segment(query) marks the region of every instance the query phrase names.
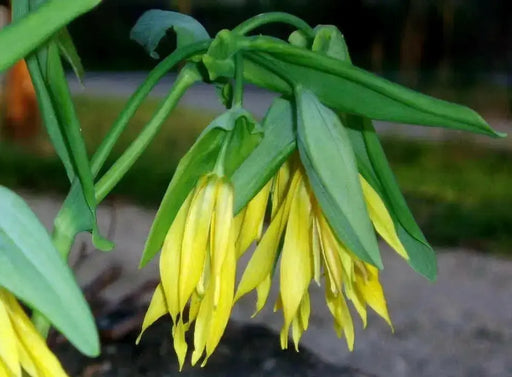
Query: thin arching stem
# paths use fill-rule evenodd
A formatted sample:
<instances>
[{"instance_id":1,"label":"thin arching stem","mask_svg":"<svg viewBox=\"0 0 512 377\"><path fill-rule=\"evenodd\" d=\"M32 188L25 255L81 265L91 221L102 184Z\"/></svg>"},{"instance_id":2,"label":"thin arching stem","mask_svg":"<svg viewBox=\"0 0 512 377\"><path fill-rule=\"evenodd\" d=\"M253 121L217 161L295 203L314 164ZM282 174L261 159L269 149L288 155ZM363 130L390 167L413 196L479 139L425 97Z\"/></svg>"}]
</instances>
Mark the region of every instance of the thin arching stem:
<instances>
[{"instance_id":1,"label":"thin arching stem","mask_svg":"<svg viewBox=\"0 0 512 377\"><path fill-rule=\"evenodd\" d=\"M312 27L303 20L298 17L292 15L284 12L270 12L268 13L263 13L247 20L243 22L234 29L233 28L233 32L244 35L256 29L257 28L270 23L283 23L288 24L295 27L299 30L303 31L309 38L314 38L314 31Z\"/></svg>"}]
</instances>

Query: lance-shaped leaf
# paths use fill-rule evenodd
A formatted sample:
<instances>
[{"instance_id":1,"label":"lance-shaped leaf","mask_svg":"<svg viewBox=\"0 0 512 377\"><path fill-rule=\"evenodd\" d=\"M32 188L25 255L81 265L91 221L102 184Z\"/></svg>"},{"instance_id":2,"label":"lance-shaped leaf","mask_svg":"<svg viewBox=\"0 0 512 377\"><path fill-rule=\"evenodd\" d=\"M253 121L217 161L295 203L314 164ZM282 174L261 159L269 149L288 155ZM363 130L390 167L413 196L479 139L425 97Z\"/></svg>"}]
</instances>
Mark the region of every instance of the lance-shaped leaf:
<instances>
[{"instance_id":1,"label":"lance-shaped leaf","mask_svg":"<svg viewBox=\"0 0 512 377\"><path fill-rule=\"evenodd\" d=\"M192 43L210 39L209 35L203 26L195 19L187 15L176 12L159 10L149 10L140 17L131 32L130 37L144 47L152 58L158 59L159 55L156 51L159 43L169 30L173 29L177 37L177 47L179 48Z\"/></svg>"},{"instance_id":2,"label":"lance-shaped leaf","mask_svg":"<svg viewBox=\"0 0 512 377\"><path fill-rule=\"evenodd\" d=\"M72 38L67 28L62 28L59 32L57 36L57 41L60 51L64 58L68 61L80 83L82 83L85 72L81 59L75 46Z\"/></svg>"},{"instance_id":3,"label":"lance-shaped leaf","mask_svg":"<svg viewBox=\"0 0 512 377\"><path fill-rule=\"evenodd\" d=\"M80 183L80 194L77 190L77 198L83 195L86 205L80 208L84 209L75 215L89 217L93 220L92 232L94 245L102 250L111 250L114 245L100 235L97 227L96 218L96 204L94 184L84 141L82 137L80 123L77 117L56 44L51 42L48 51L48 74L47 85L53 106L59 124L50 123L47 127L49 133L61 134L65 142L64 146L71 160L74 175L73 180L77 179ZM60 154L64 155L67 153L63 151ZM59 145L57 147L63 147Z\"/></svg>"},{"instance_id":4,"label":"lance-shaped leaf","mask_svg":"<svg viewBox=\"0 0 512 377\"><path fill-rule=\"evenodd\" d=\"M397 233L409 256L408 262L414 270L431 280L435 280L437 273L436 258L434 252L416 223L410 211L391 170L372 124L370 120L359 116L347 115L344 119L357 161L359 170L362 175L375 190L383 200L393 220Z\"/></svg>"},{"instance_id":5,"label":"lance-shaped leaf","mask_svg":"<svg viewBox=\"0 0 512 377\"><path fill-rule=\"evenodd\" d=\"M217 118L205 129L191 148L181 160L168 187L151 228L139 267L146 265L158 252L161 248L166 235L179 209L188 194L194 187L200 177L213 171L220 157L224 159L224 172L228 178L241 162L241 156L248 155L260 140L262 131L251 115L246 110L236 107L227 111ZM237 149L241 154L236 153Z\"/></svg>"},{"instance_id":6,"label":"lance-shaped leaf","mask_svg":"<svg viewBox=\"0 0 512 377\"><path fill-rule=\"evenodd\" d=\"M96 204L94 192L94 187L87 154L81 133L79 121L76 114L69 90L60 58L56 41L50 41L47 46L43 46L34 54L27 58L27 63L37 97L44 124L54 147L65 168L69 181L79 183L73 195L86 203L81 207L82 211L74 215L80 218L85 218L89 217L93 219L93 242L99 249L108 250L112 248L112 244L101 237L98 231L96 221ZM15 20L24 17L29 10L29 1L21 0L13 3L13 13Z\"/></svg>"},{"instance_id":7,"label":"lance-shaped leaf","mask_svg":"<svg viewBox=\"0 0 512 377\"><path fill-rule=\"evenodd\" d=\"M238 43L243 50L257 51L258 62L264 61L266 66L273 67L286 74L289 80L313 91L324 104L339 111L365 116L369 118L411 124L451 128L495 136L504 136L494 131L476 112L469 108L430 97L391 82L350 64L325 55L287 44L281 41L266 37L256 37L252 39L240 40ZM271 69L261 67L261 64L244 64L244 74L247 80L256 84L282 93L288 96L292 96L292 88ZM250 60L255 56L245 51L244 56Z\"/></svg>"},{"instance_id":8,"label":"lance-shaped leaf","mask_svg":"<svg viewBox=\"0 0 512 377\"><path fill-rule=\"evenodd\" d=\"M316 197L329 223L338 239L350 250L363 260L382 269L382 263L374 231L368 215L359 181L356 163L350 141L342 124L336 114L322 104L311 91L298 89L296 94L297 102L297 142L300 156Z\"/></svg>"},{"instance_id":9,"label":"lance-shaped leaf","mask_svg":"<svg viewBox=\"0 0 512 377\"><path fill-rule=\"evenodd\" d=\"M295 132L295 119L294 110L290 102L281 98L277 98L273 103L269 109L262 123L264 134L262 141L242 163L232 176L235 194L234 211L236 215L261 189L273 176L290 155L296 149Z\"/></svg>"},{"instance_id":10,"label":"lance-shaped leaf","mask_svg":"<svg viewBox=\"0 0 512 377\"><path fill-rule=\"evenodd\" d=\"M91 9L100 3L101 0L47 0L33 12L21 14L13 11L13 23L0 31L0 46L3 46L0 56L0 72L6 69L20 59L24 57L51 37L56 32L75 18ZM19 3L26 2L23 0L17 0L13 2L13 9Z\"/></svg>"},{"instance_id":11,"label":"lance-shaped leaf","mask_svg":"<svg viewBox=\"0 0 512 377\"><path fill-rule=\"evenodd\" d=\"M82 352L87 355L94 356L99 355L99 343L98 336L92 315L75 281L72 273L55 248L48 234L35 215L20 197L1 185L0 188L0 286L4 287L33 308L38 310Z\"/></svg>"}]
</instances>

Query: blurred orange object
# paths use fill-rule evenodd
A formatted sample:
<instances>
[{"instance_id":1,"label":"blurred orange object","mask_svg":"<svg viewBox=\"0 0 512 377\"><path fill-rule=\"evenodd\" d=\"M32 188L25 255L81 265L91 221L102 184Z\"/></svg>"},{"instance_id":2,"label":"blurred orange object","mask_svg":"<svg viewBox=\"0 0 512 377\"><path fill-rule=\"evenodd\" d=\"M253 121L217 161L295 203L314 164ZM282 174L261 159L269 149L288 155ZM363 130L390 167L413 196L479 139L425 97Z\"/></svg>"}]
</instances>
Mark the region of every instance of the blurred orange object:
<instances>
[{"instance_id":1,"label":"blurred orange object","mask_svg":"<svg viewBox=\"0 0 512 377\"><path fill-rule=\"evenodd\" d=\"M33 138L38 133L40 126L40 118L35 91L25 61L21 60L7 73L5 78L3 112L1 112L4 131L5 136L11 140L25 140Z\"/></svg>"}]
</instances>

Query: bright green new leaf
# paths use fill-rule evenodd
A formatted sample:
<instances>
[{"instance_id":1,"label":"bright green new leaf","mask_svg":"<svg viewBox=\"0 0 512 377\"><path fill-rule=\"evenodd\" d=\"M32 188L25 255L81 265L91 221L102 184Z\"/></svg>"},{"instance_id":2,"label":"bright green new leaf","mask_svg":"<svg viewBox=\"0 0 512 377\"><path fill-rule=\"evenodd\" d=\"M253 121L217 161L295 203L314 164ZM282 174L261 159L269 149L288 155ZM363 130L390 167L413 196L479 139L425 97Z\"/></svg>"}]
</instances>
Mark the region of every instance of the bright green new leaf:
<instances>
[{"instance_id":1,"label":"bright green new leaf","mask_svg":"<svg viewBox=\"0 0 512 377\"><path fill-rule=\"evenodd\" d=\"M64 29L60 30L56 37L60 52L72 68L76 76L82 84L85 71L81 59L75 46L72 38L67 28L62 28Z\"/></svg>"},{"instance_id":2,"label":"bright green new leaf","mask_svg":"<svg viewBox=\"0 0 512 377\"><path fill-rule=\"evenodd\" d=\"M350 141L345 129L336 114L322 104L311 91L298 89L296 94L297 114L297 143L301 159L317 199L324 213L336 236L346 247L363 260L382 269L382 263L374 231L369 218L360 185L356 163Z\"/></svg>"},{"instance_id":3,"label":"bright green new leaf","mask_svg":"<svg viewBox=\"0 0 512 377\"><path fill-rule=\"evenodd\" d=\"M431 280L435 280L437 273L436 258L434 252L416 223L408 207L391 170L372 124L370 120L357 116L347 115L344 120L357 160L359 171L368 182L375 190L383 200L394 222L397 233L409 256L409 263L414 270Z\"/></svg>"},{"instance_id":4,"label":"bright green new leaf","mask_svg":"<svg viewBox=\"0 0 512 377\"><path fill-rule=\"evenodd\" d=\"M100 3L101 0L48 0L36 10L22 17L18 18L12 23L0 31L0 46L3 46L0 56L0 73L8 68L20 59L27 55L47 40L55 33L75 18L91 9ZM13 2L14 6L22 0L17 0ZM9 45L9 49L4 47Z\"/></svg>"},{"instance_id":5,"label":"bright green new leaf","mask_svg":"<svg viewBox=\"0 0 512 377\"><path fill-rule=\"evenodd\" d=\"M97 356L99 352L99 343L98 336L92 315L75 281L72 273L55 248L48 234L35 215L20 197L4 187L0 185L0 252L0 285L13 293L31 307L38 310L46 317L83 353L90 356Z\"/></svg>"},{"instance_id":6,"label":"bright green new leaf","mask_svg":"<svg viewBox=\"0 0 512 377\"><path fill-rule=\"evenodd\" d=\"M176 34L177 38L177 47L179 48L192 43L210 39L209 34L199 22L190 16L176 12L159 10L149 10L140 17L130 33L130 38L134 40L144 47L152 58L158 59L160 55L156 52L159 42L171 28Z\"/></svg>"},{"instance_id":7,"label":"bright green new leaf","mask_svg":"<svg viewBox=\"0 0 512 377\"><path fill-rule=\"evenodd\" d=\"M225 29L220 31L212 42L207 53L203 55L202 60L207 70L211 80L215 80L219 77L230 77L234 75L235 67L234 56L238 49L238 43L237 45L238 38L235 34L228 30Z\"/></svg>"},{"instance_id":8,"label":"bright green new leaf","mask_svg":"<svg viewBox=\"0 0 512 377\"><path fill-rule=\"evenodd\" d=\"M320 25L315 28L315 36L311 50L342 61L351 62L347 46L343 35L338 28L332 25Z\"/></svg>"},{"instance_id":9,"label":"bright green new leaf","mask_svg":"<svg viewBox=\"0 0 512 377\"><path fill-rule=\"evenodd\" d=\"M296 149L295 134L295 121L294 110L291 103L285 99L277 98L273 103L269 109L262 123L264 134L262 141L244 161L234 173L232 177L235 194L234 211L236 215L261 189L273 176L290 155Z\"/></svg>"}]
</instances>

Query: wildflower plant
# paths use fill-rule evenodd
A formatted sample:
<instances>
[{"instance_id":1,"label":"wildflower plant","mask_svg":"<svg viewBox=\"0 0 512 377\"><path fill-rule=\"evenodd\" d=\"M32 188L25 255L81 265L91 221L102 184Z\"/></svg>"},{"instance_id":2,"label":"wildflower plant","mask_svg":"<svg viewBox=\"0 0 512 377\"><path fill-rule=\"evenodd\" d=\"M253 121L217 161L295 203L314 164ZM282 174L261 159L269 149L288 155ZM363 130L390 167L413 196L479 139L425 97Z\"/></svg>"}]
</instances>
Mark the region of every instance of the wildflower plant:
<instances>
[{"instance_id":1,"label":"wildflower plant","mask_svg":"<svg viewBox=\"0 0 512 377\"><path fill-rule=\"evenodd\" d=\"M62 59L67 60L80 78L84 71L65 24L98 4L100 0L18 0L13 3L13 24L0 31L0 71L24 57L27 61L47 132L66 170L71 187L49 235L22 199L5 187L0 187L0 377L20 376L22 370L32 376L58 376L66 374L43 342L51 324L86 355L97 356L100 348L94 320L66 262L76 234L89 231L97 248L108 252L114 245L99 234L95 210L157 135L163 123L185 92L198 81L215 86L226 111L208 125L179 163L161 203L142 254L141 268L159 253L160 283L155 291L142 326L142 332L163 315L170 314L173 343L181 368L191 347L191 363L204 365L219 344L236 301L254 289L257 293L255 314L267 303L272 284L279 285L279 296L273 306L283 312L281 346L286 349L290 333L296 348L315 308L311 307L309 286L313 282L324 287L326 305L331 313L336 333L345 337L349 350L354 347L354 325L348 305L352 305L366 326L368 306L392 325L378 273L383 266L377 242L377 233L418 273L433 281L436 277L435 255L409 211L381 147L372 119L455 129L499 137L480 116L468 108L429 97L390 82L353 65L343 35L335 26L310 27L305 21L285 13L267 13L249 19L232 30L222 30L212 39L202 25L189 16L160 10L147 11L139 20L130 35L156 60L159 42L171 29L177 37L177 49L160 61L132 96L90 160L86 152L80 126L64 74ZM177 78L149 122L111 167L103 165L134 113L160 79L179 66ZM248 82L278 94L261 123L244 108L244 87ZM294 29L287 40L252 33L263 24L286 23ZM250 258L239 281L235 280L240 257L248 252ZM31 323L17 299L33 312Z\"/></svg>"}]
</instances>

